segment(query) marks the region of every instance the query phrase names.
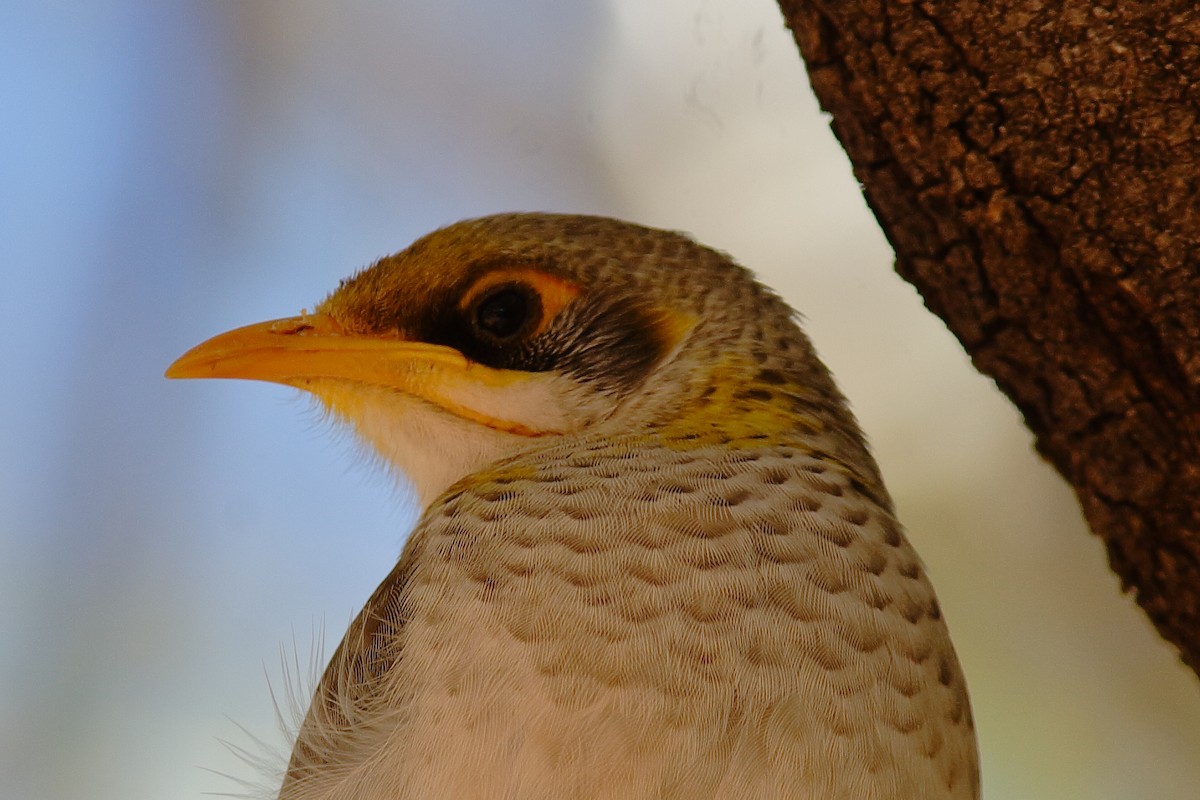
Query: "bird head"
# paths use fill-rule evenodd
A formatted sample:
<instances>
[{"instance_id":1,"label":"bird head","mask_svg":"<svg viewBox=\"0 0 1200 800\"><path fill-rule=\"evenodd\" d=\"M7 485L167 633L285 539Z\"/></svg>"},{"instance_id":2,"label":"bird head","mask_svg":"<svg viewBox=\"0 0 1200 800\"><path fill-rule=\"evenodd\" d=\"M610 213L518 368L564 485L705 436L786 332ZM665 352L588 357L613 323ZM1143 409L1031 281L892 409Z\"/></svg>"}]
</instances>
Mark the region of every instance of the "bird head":
<instances>
[{"instance_id":1,"label":"bird head","mask_svg":"<svg viewBox=\"0 0 1200 800\"><path fill-rule=\"evenodd\" d=\"M458 480L499 459L571 437L637 432L686 440L774 435L800 427L825 440L833 456L871 463L852 417L786 304L726 256L682 235L599 217L539 214L507 214L460 222L430 234L346 280L311 313L246 326L215 336L184 354L165 373L171 378L242 378L276 382L307 390L413 481L424 506Z\"/></svg>"}]
</instances>

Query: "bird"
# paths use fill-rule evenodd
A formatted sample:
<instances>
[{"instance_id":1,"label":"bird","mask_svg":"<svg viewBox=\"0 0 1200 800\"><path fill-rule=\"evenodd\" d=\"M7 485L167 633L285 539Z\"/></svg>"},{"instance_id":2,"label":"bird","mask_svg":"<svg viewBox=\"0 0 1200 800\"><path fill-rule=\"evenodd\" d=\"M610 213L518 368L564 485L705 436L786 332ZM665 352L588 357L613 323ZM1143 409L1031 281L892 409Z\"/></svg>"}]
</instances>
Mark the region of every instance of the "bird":
<instances>
[{"instance_id":1,"label":"bird","mask_svg":"<svg viewBox=\"0 0 1200 800\"><path fill-rule=\"evenodd\" d=\"M979 756L966 682L926 569L909 542L858 423L789 305L730 257L683 234L598 216L507 212L449 224L346 279L312 311L231 330L188 350L166 372L170 378L240 378L301 388L413 483L422 511L396 563L354 619L316 686L278 793L281 800L451 798L963 800L980 796Z\"/></svg>"}]
</instances>

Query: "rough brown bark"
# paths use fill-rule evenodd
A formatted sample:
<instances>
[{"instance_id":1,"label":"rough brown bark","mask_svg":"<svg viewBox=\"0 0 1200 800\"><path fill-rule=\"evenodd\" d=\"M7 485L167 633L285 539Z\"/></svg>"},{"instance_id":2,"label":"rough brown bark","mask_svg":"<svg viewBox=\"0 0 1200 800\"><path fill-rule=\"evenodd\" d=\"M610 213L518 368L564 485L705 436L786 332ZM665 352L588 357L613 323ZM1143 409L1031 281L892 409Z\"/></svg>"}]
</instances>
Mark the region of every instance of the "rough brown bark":
<instances>
[{"instance_id":1,"label":"rough brown bark","mask_svg":"<svg viewBox=\"0 0 1200 800\"><path fill-rule=\"evenodd\" d=\"M898 0L779 0L816 92L897 255L896 268L955 333L982 372L991 376L1022 411L1040 450L1074 486L1091 527L1107 544L1111 564L1159 629L1200 674L1200 13L1194 0L992 0L912 3Z\"/></svg>"}]
</instances>

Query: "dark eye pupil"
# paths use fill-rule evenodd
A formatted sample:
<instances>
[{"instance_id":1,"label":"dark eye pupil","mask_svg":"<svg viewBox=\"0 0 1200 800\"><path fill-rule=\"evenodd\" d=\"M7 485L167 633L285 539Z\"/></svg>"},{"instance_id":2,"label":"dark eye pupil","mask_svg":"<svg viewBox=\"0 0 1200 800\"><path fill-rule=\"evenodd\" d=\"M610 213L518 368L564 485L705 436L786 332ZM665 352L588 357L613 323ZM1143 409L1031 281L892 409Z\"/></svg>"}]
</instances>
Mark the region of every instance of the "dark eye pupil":
<instances>
[{"instance_id":1,"label":"dark eye pupil","mask_svg":"<svg viewBox=\"0 0 1200 800\"><path fill-rule=\"evenodd\" d=\"M506 288L498 291L481 302L476 311L476 321L479 328L497 338L508 338L522 328L530 312L530 302L525 293L513 288Z\"/></svg>"}]
</instances>

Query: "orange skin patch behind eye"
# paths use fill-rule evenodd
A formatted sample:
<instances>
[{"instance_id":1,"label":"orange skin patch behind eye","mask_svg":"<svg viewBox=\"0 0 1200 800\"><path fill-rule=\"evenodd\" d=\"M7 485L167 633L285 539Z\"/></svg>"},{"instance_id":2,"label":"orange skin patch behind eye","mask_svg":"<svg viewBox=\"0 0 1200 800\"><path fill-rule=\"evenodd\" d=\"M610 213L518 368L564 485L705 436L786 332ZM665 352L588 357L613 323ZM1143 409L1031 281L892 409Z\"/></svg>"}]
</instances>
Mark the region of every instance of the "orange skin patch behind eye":
<instances>
[{"instance_id":1,"label":"orange skin patch behind eye","mask_svg":"<svg viewBox=\"0 0 1200 800\"><path fill-rule=\"evenodd\" d=\"M464 295L460 303L460 308L465 309L482 293L498 285L518 283L532 287L539 294L542 310L542 316L537 327L531 335L536 336L542 333L564 308L582 292L581 288L575 283L537 269L529 268L512 268L492 271L481 277Z\"/></svg>"}]
</instances>

